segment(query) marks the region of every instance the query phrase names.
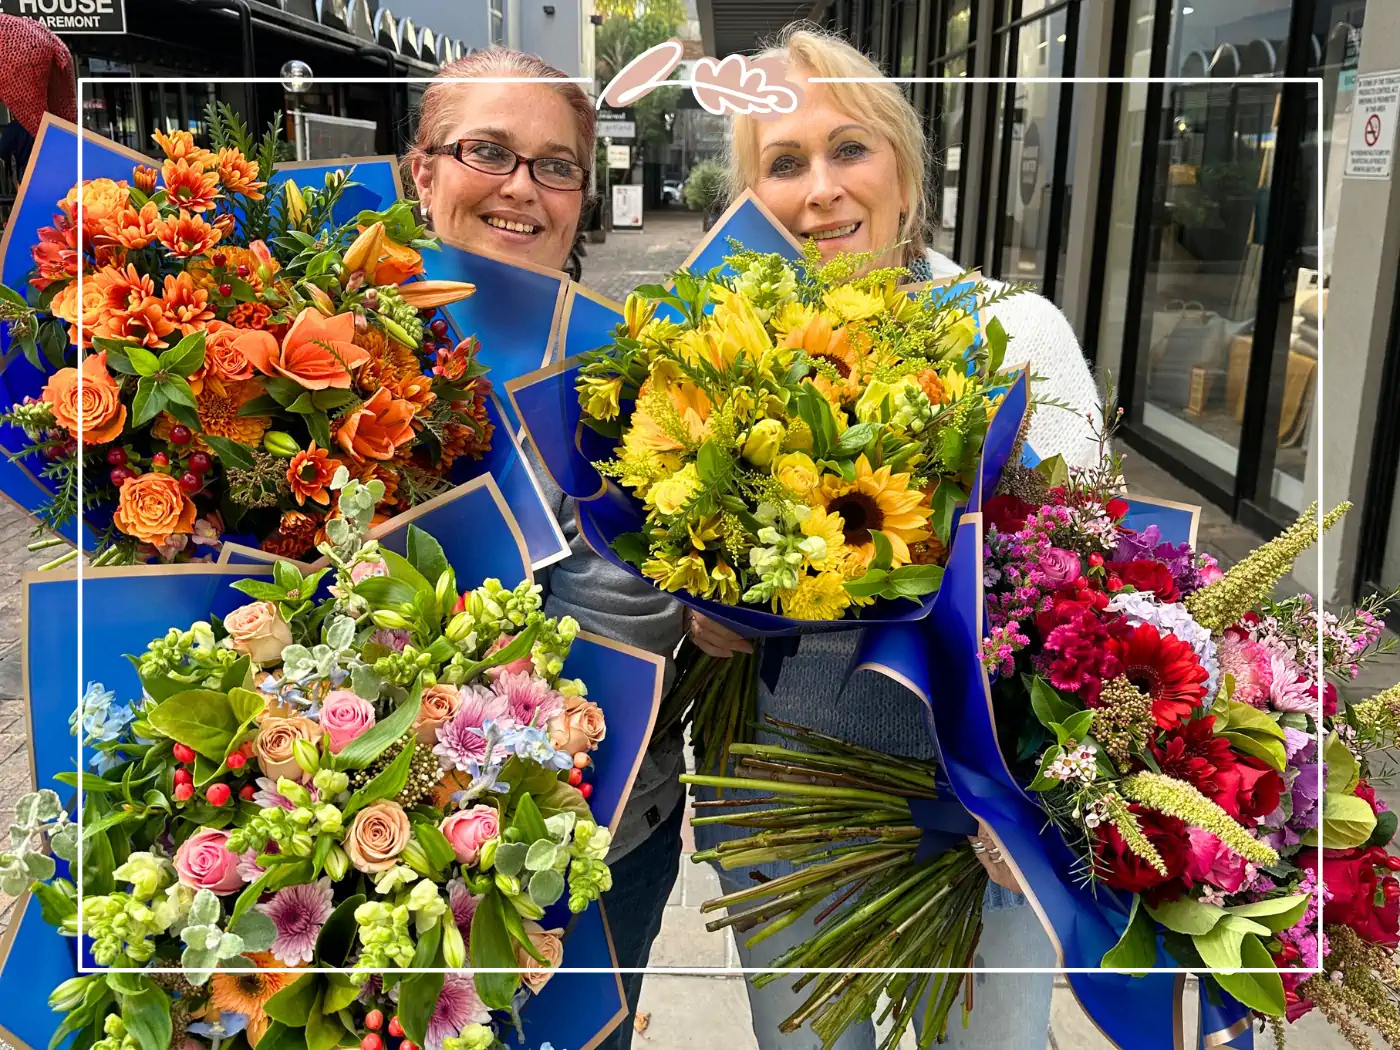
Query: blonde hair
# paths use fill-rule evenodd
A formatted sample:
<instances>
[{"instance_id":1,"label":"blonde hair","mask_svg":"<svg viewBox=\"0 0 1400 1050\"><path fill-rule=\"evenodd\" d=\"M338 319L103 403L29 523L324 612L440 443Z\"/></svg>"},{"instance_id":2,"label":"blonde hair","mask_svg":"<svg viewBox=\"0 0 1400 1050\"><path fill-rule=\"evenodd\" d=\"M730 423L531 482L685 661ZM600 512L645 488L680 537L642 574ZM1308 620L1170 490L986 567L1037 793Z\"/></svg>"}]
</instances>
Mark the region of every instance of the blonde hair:
<instances>
[{"instance_id":1,"label":"blonde hair","mask_svg":"<svg viewBox=\"0 0 1400 1050\"><path fill-rule=\"evenodd\" d=\"M903 195L899 236L906 243L905 258L912 258L924 252L926 145L918 114L896 84L885 81L869 83L823 83L838 109L864 123L890 143L896 159ZM809 22L796 22L783 29L775 43L755 57L781 59L791 68L813 77L880 77L884 74L875 64L840 37ZM731 200L757 183L759 175L759 121L751 115L738 115L732 121L727 158L727 181Z\"/></svg>"}]
</instances>

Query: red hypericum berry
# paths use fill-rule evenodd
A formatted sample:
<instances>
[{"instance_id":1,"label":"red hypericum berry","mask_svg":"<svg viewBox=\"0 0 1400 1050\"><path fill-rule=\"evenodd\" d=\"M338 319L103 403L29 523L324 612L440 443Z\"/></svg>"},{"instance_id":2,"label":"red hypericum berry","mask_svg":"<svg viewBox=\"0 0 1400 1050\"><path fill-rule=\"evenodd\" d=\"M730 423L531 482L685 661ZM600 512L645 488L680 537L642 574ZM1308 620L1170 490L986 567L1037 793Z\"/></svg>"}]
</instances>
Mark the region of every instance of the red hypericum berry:
<instances>
[{"instance_id":1,"label":"red hypericum berry","mask_svg":"<svg viewBox=\"0 0 1400 1050\"><path fill-rule=\"evenodd\" d=\"M169 439L171 443L182 446L188 444L191 440L193 435L189 428L181 424L177 424L171 428Z\"/></svg>"},{"instance_id":2,"label":"red hypericum berry","mask_svg":"<svg viewBox=\"0 0 1400 1050\"><path fill-rule=\"evenodd\" d=\"M231 796L231 790L228 784L220 782L213 784L206 789L206 799L213 806L220 807L226 804Z\"/></svg>"},{"instance_id":3,"label":"red hypericum berry","mask_svg":"<svg viewBox=\"0 0 1400 1050\"><path fill-rule=\"evenodd\" d=\"M1394 881L1387 881L1383 888L1383 896L1387 902L1391 902L1400 899L1400 885Z\"/></svg>"},{"instance_id":4,"label":"red hypericum berry","mask_svg":"<svg viewBox=\"0 0 1400 1050\"><path fill-rule=\"evenodd\" d=\"M177 801L185 802L191 799L194 793L194 788L192 783L176 784L174 791L174 796Z\"/></svg>"},{"instance_id":5,"label":"red hypericum berry","mask_svg":"<svg viewBox=\"0 0 1400 1050\"><path fill-rule=\"evenodd\" d=\"M119 446L114 446L109 448L106 454L106 461L113 466L121 466L127 464L127 454L125 449Z\"/></svg>"},{"instance_id":6,"label":"red hypericum berry","mask_svg":"<svg viewBox=\"0 0 1400 1050\"><path fill-rule=\"evenodd\" d=\"M120 487L126 482L135 476L135 472L130 468L126 466L119 466L113 468L109 473L109 479L114 486Z\"/></svg>"},{"instance_id":7,"label":"red hypericum berry","mask_svg":"<svg viewBox=\"0 0 1400 1050\"><path fill-rule=\"evenodd\" d=\"M361 1050L383 1050L384 1044L382 1038L377 1034L370 1032L364 1036L360 1044Z\"/></svg>"},{"instance_id":8,"label":"red hypericum berry","mask_svg":"<svg viewBox=\"0 0 1400 1050\"><path fill-rule=\"evenodd\" d=\"M575 767L570 770L567 778L568 782L571 786L578 787L582 782L582 773L581 769Z\"/></svg>"},{"instance_id":9,"label":"red hypericum berry","mask_svg":"<svg viewBox=\"0 0 1400 1050\"><path fill-rule=\"evenodd\" d=\"M383 1025L384 1021L384 1016L382 1011L378 1009L373 1009L365 1017L364 1022L367 1028L372 1031L379 1031Z\"/></svg>"},{"instance_id":10,"label":"red hypericum berry","mask_svg":"<svg viewBox=\"0 0 1400 1050\"><path fill-rule=\"evenodd\" d=\"M389 1020L388 1027L388 1031L390 1035L396 1038L401 1038L403 1035L403 1029L398 1017L394 1016Z\"/></svg>"},{"instance_id":11,"label":"red hypericum berry","mask_svg":"<svg viewBox=\"0 0 1400 1050\"><path fill-rule=\"evenodd\" d=\"M416 1044L405 1038L400 1044L399 1050L419 1050Z\"/></svg>"},{"instance_id":12,"label":"red hypericum berry","mask_svg":"<svg viewBox=\"0 0 1400 1050\"><path fill-rule=\"evenodd\" d=\"M203 485L203 480L200 475L192 471L186 471L181 475L180 482L181 487L186 491L192 493L197 492Z\"/></svg>"},{"instance_id":13,"label":"red hypericum berry","mask_svg":"<svg viewBox=\"0 0 1400 1050\"><path fill-rule=\"evenodd\" d=\"M432 332L437 339L445 339L448 334L448 322L443 318L439 317L432 321L430 328Z\"/></svg>"},{"instance_id":14,"label":"red hypericum berry","mask_svg":"<svg viewBox=\"0 0 1400 1050\"><path fill-rule=\"evenodd\" d=\"M1124 585L1122 579L1115 574L1110 574L1106 583L1106 589L1110 592L1116 592L1122 589Z\"/></svg>"},{"instance_id":15,"label":"red hypericum berry","mask_svg":"<svg viewBox=\"0 0 1400 1050\"><path fill-rule=\"evenodd\" d=\"M174 783L178 785L192 782L192 775L187 768L181 767L175 770L173 776Z\"/></svg>"},{"instance_id":16,"label":"red hypericum berry","mask_svg":"<svg viewBox=\"0 0 1400 1050\"><path fill-rule=\"evenodd\" d=\"M1386 859L1385 864L1388 869L1392 871L1400 871L1400 856L1388 856Z\"/></svg>"},{"instance_id":17,"label":"red hypericum berry","mask_svg":"<svg viewBox=\"0 0 1400 1050\"><path fill-rule=\"evenodd\" d=\"M240 746L239 751L243 754L245 758L251 759L254 754L254 749L252 741L246 741Z\"/></svg>"},{"instance_id":18,"label":"red hypericum berry","mask_svg":"<svg viewBox=\"0 0 1400 1050\"><path fill-rule=\"evenodd\" d=\"M239 790L239 798L245 801L252 801L256 793L254 785L250 784L246 784Z\"/></svg>"},{"instance_id":19,"label":"red hypericum berry","mask_svg":"<svg viewBox=\"0 0 1400 1050\"><path fill-rule=\"evenodd\" d=\"M1074 588L1077 590L1084 590L1088 588L1088 580L1083 576L1079 576L1073 583Z\"/></svg>"},{"instance_id":20,"label":"red hypericum berry","mask_svg":"<svg viewBox=\"0 0 1400 1050\"><path fill-rule=\"evenodd\" d=\"M168 455L163 452L156 452L152 458L152 465L161 467L168 466L170 461Z\"/></svg>"},{"instance_id":21,"label":"red hypericum berry","mask_svg":"<svg viewBox=\"0 0 1400 1050\"><path fill-rule=\"evenodd\" d=\"M590 798L593 791L593 785L586 782L578 785L578 789L583 798L586 800Z\"/></svg>"},{"instance_id":22,"label":"red hypericum berry","mask_svg":"<svg viewBox=\"0 0 1400 1050\"><path fill-rule=\"evenodd\" d=\"M232 285L228 283L223 283L218 286L218 291L221 296L226 298L231 296L233 291Z\"/></svg>"},{"instance_id":23,"label":"red hypericum berry","mask_svg":"<svg viewBox=\"0 0 1400 1050\"><path fill-rule=\"evenodd\" d=\"M1088 558L1089 564L1095 568L1101 568L1104 564L1104 559L1102 555L1097 553L1091 553Z\"/></svg>"},{"instance_id":24,"label":"red hypericum berry","mask_svg":"<svg viewBox=\"0 0 1400 1050\"><path fill-rule=\"evenodd\" d=\"M226 760L226 764L228 768L235 771L242 768L246 765L247 761L246 757L236 750L228 756Z\"/></svg>"},{"instance_id":25,"label":"red hypericum berry","mask_svg":"<svg viewBox=\"0 0 1400 1050\"><path fill-rule=\"evenodd\" d=\"M207 453L197 451L190 454L188 462L189 469L197 473L202 474L207 473L212 465L212 461L210 457Z\"/></svg>"},{"instance_id":26,"label":"red hypericum berry","mask_svg":"<svg viewBox=\"0 0 1400 1050\"><path fill-rule=\"evenodd\" d=\"M580 769L587 767L591 760L586 753L581 752L574 755L573 761L573 765Z\"/></svg>"},{"instance_id":27,"label":"red hypericum berry","mask_svg":"<svg viewBox=\"0 0 1400 1050\"><path fill-rule=\"evenodd\" d=\"M237 268L238 277L246 278L250 273L250 269L247 264L239 264Z\"/></svg>"},{"instance_id":28,"label":"red hypericum berry","mask_svg":"<svg viewBox=\"0 0 1400 1050\"><path fill-rule=\"evenodd\" d=\"M174 757L181 763L190 763L195 760L196 754L192 748L182 743L176 742L173 748Z\"/></svg>"},{"instance_id":29,"label":"red hypericum berry","mask_svg":"<svg viewBox=\"0 0 1400 1050\"><path fill-rule=\"evenodd\" d=\"M227 260L225 254L221 252L217 252L212 255L211 260L215 267L221 267L225 265Z\"/></svg>"}]
</instances>

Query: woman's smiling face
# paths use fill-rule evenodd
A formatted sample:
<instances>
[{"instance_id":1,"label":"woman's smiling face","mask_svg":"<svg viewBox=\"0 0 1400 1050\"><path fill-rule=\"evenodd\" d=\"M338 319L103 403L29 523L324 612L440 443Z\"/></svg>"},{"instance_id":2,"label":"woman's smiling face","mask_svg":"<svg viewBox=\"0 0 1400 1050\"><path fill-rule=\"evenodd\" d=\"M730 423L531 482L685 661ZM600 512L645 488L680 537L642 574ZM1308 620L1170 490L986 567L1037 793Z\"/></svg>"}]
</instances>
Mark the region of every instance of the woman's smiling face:
<instances>
[{"instance_id":1,"label":"woman's smiling face","mask_svg":"<svg viewBox=\"0 0 1400 1050\"><path fill-rule=\"evenodd\" d=\"M758 168L753 190L795 237L816 239L825 260L840 252L871 252L876 256L875 265L897 265L899 258L900 203L904 198L896 156L890 142L856 117L838 108L823 84L804 83L801 104L792 112L757 124Z\"/></svg>"},{"instance_id":2,"label":"woman's smiling face","mask_svg":"<svg viewBox=\"0 0 1400 1050\"><path fill-rule=\"evenodd\" d=\"M510 175L496 175L477 170L447 154L414 158L412 167L420 198L429 214L435 231L445 242L467 250L478 250L556 269L565 264L579 221L585 190L555 190L538 185L523 162ZM499 153L491 143L527 158L555 157L587 167L589 158L579 156L578 127L574 111L557 90L543 84L479 83L459 86L455 102L457 118L437 146L447 146L464 139L481 142L475 149Z\"/></svg>"}]
</instances>

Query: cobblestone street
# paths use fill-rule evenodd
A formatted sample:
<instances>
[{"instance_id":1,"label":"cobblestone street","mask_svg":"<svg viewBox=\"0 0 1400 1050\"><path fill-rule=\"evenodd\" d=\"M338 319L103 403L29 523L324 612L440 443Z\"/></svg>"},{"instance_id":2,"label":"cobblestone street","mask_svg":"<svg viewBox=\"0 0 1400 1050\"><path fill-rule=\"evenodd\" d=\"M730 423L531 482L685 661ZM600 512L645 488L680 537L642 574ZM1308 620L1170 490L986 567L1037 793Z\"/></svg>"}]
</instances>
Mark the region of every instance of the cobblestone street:
<instances>
[{"instance_id":1,"label":"cobblestone street","mask_svg":"<svg viewBox=\"0 0 1400 1050\"><path fill-rule=\"evenodd\" d=\"M756 1050L742 975L654 975L646 977L641 1003L643 1019L633 1046L658 1050ZM31 539L29 518L9 503L0 503L0 664L0 833L5 833L16 797L30 786L22 692L20 624L22 601L21 575L56 556L58 548L31 555L24 546ZM583 264L583 284L620 301L634 285L658 281L682 262L703 234L699 214L677 211L647 213L644 231L610 232L605 243L588 245ZM731 933L707 933L699 904L720 892L712 867L690 863L694 840L687 825L682 873L668 904L660 936L653 949L651 965L678 967L720 967L737 965ZM1058 978L1046 1046L1060 1050L1099 1050L1110 1046L1079 1009L1063 978ZM1204 507L1199 534L1200 545L1230 565L1259 540L1231 521L1221 508ZM1135 455L1128 460L1129 486L1139 494L1198 504L1196 494ZM1346 1045L1314 1014L1290 1032L1297 1044L1328 1050ZM1195 994L1188 996L1186 1032L1194 1031ZM7 912L13 902L0 894L0 913Z\"/></svg>"}]
</instances>

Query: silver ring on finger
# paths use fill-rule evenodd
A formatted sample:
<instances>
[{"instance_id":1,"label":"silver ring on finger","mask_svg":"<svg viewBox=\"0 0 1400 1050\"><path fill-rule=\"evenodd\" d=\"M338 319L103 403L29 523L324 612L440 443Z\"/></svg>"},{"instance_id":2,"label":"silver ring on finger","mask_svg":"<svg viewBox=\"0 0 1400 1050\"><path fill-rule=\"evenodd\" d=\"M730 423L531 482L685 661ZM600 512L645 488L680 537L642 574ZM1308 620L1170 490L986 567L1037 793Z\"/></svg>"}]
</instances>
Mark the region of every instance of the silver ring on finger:
<instances>
[{"instance_id":1,"label":"silver ring on finger","mask_svg":"<svg viewBox=\"0 0 1400 1050\"><path fill-rule=\"evenodd\" d=\"M980 856L987 852L987 846L981 841L975 839L971 841L971 847L974 853Z\"/></svg>"}]
</instances>

